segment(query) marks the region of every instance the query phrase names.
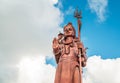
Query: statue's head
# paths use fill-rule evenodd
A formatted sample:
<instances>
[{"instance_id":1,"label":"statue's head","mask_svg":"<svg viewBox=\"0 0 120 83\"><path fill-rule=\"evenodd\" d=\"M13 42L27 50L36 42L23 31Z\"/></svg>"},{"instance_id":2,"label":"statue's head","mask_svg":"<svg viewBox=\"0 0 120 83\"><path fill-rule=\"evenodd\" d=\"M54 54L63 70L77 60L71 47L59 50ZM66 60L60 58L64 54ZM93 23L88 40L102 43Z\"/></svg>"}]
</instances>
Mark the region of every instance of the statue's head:
<instances>
[{"instance_id":1,"label":"statue's head","mask_svg":"<svg viewBox=\"0 0 120 83\"><path fill-rule=\"evenodd\" d=\"M70 36L75 38L76 32L72 24L73 23L68 23L64 28L64 36L66 37L70 37Z\"/></svg>"}]
</instances>

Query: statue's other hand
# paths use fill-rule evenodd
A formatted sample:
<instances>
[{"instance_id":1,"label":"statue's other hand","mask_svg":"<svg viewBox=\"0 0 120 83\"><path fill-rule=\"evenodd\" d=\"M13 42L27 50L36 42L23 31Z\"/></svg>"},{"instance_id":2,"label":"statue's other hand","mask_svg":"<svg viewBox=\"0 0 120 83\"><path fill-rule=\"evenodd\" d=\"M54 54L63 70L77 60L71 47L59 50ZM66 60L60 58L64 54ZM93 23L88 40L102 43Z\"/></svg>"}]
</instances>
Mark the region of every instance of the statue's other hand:
<instances>
[{"instance_id":1,"label":"statue's other hand","mask_svg":"<svg viewBox=\"0 0 120 83\"><path fill-rule=\"evenodd\" d=\"M53 39L53 43L52 47L54 48L58 48L59 43L58 42L57 38L55 38Z\"/></svg>"}]
</instances>

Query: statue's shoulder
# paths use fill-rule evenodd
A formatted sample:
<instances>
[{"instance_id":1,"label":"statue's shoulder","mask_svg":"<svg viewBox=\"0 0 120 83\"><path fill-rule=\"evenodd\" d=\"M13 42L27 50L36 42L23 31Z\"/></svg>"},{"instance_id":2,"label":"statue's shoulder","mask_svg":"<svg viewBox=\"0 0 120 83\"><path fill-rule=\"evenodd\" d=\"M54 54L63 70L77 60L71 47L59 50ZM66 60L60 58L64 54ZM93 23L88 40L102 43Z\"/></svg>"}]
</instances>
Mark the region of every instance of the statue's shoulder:
<instances>
[{"instance_id":1,"label":"statue's shoulder","mask_svg":"<svg viewBox=\"0 0 120 83\"><path fill-rule=\"evenodd\" d=\"M80 48L84 48L84 46L82 42L76 37L75 39L74 37L74 41L76 45L77 43L77 47Z\"/></svg>"}]
</instances>

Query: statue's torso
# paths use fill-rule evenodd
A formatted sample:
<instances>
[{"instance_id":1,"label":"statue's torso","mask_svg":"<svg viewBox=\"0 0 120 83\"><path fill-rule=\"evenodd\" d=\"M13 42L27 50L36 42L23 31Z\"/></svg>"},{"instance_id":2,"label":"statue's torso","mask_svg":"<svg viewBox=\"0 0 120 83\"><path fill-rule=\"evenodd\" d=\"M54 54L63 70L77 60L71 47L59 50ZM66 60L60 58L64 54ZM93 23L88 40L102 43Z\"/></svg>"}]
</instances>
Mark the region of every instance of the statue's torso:
<instances>
[{"instance_id":1,"label":"statue's torso","mask_svg":"<svg viewBox=\"0 0 120 83\"><path fill-rule=\"evenodd\" d=\"M72 44L64 45L66 44L61 45L61 57L60 55L61 58L66 57L77 57L78 53L78 49L76 43L70 43Z\"/></svg>"}]
</instances>

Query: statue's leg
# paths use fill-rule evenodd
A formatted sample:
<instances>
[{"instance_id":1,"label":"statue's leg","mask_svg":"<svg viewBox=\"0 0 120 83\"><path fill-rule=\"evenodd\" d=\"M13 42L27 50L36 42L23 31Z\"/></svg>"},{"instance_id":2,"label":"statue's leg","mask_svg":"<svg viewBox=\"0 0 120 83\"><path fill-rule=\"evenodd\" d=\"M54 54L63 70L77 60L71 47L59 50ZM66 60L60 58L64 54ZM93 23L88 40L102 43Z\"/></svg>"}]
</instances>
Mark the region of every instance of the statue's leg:
<instances>
[{"instance_id":1,"label":"statue's leg","mask_svg":"<svg viewBox=\"0 0 120 83\"><path fill-rule=\"evenodd\" d=\"M74 83L80 83L80 75L79 68L77 67L75 68L74 77Z\"/></svg>"}]
</instances>

